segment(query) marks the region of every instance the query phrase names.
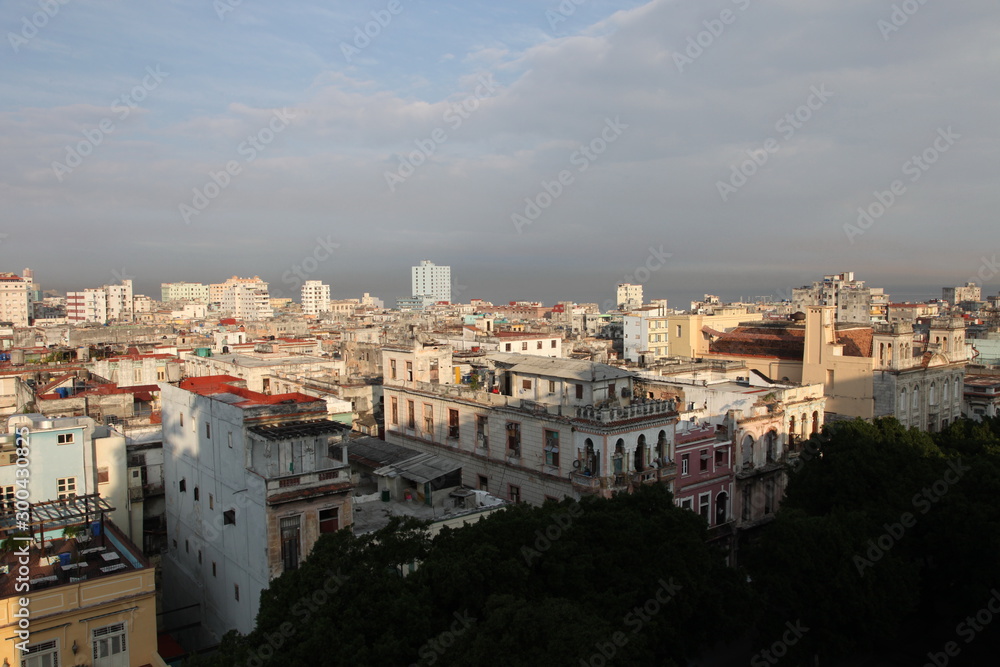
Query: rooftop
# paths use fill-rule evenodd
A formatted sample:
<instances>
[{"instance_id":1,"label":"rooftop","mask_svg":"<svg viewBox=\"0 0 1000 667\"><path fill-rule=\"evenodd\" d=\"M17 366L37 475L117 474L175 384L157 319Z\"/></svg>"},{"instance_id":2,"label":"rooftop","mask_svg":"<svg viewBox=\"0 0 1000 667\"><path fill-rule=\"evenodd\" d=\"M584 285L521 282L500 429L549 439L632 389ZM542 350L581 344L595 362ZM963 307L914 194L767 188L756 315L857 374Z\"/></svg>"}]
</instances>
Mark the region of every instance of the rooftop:
<instances>
[{"instance_id":1,"label":"rooftop","mask_svg":"<svg viewBox=\"0 0 1000 667\"><path fill-rule=\"evenodd\" d=\"M581 360L563 358L513 354L495 353L486 357L518 374L535 375L582 381L599 381L633 377L633 373L610 365Z\"/></svg>"},{"instance_id":2,"label":"rooftop","mask_svg":"<svg viewBox=\"0 0 1000 667\"><path fill-rule=\"evenodd\" d=\"M322 399L296 392L283 394L269 395L249 390L244 386L246 381L230 376L222 375L193 378L189 378L180 382L179 387L190 392L242 408L287 404L298 404L322 402Z\"/></svg>"}]
</instances>

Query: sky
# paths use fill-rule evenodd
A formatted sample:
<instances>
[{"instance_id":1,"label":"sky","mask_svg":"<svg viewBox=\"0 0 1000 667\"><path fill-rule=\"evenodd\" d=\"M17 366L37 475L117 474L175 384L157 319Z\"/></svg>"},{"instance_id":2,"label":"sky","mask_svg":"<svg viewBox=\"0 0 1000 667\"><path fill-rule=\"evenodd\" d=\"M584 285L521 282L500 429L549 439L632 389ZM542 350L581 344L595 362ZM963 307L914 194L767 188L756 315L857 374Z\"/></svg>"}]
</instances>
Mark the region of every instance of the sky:
<instances>
[{"instance_id":1,"label":"sky","mask_svg":"<svg viewBox=\"0 0 1000 667\"><path fill-rule=\"evenodd\" d=\"M275 2L260 0L4 0L0 13L0 270L18 272L30 265L43 289L74 290L133 278L138 291L158 299L161 281L220 282L235 274L269 280L273 295L294 296L303 278L329 282L335 299L371 293L391 303L410 292L410 267L425 258L452 267L455 299L605 302L620 282L642 282L646 298L667 298L674 307L708 292L730 299L783 294L832 272L850 271L899 300L939 296L940 287L976 280L990 296L1000 290L998 156L1000 12L994 0L687 1L582 0Z\"/></svg>"}]
</instances>

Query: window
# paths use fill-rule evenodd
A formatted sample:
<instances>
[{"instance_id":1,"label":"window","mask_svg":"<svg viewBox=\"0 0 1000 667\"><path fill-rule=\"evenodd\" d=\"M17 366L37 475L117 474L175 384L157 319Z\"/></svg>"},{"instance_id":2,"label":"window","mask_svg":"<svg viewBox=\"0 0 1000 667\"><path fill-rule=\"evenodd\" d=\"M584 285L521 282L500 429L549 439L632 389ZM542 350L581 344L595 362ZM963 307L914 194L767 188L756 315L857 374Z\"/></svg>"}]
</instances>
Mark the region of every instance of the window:
<instances>
[{"instance_id":1,"label":"window","mask_svg":"<svg viewBox=\"0 0 1000 667\"><path fill-rule=\"evenodd\" d=\"M395 359L390 359L390 379L397 380L397 363Z\"/></svg>"},{"instance_id":2,"label":"window","mask_svg":"<svg viewBox=\"0 0 1000 667\"><path fill-rule=\"evenodd\" d=\"M232 431L228 432L228 447L231 448L233 447L233 436Z\"/></svg>"},{"instance_id":3,"label":"window","mask_svg":"<svg viewBox=\"0 0 1000 667\"><path fill-rule=\"evenodd\" d=\"M165 371L161 369L157 369L157 380L160 381L165 381Z\"/></svg>"},{"instance_id":4,"label":"window","mask_svg":"<svg viewBox=\"0 0 1000 667\"><path fill-rule=\"evenodd\" d=\"M512 351L512 344L510 343L506 343L505 347L505 351L510 352Z\"/></svg>"},{"instance_id":5,"label":"window","mask_svg":"<svg viewBox=\"0 0 1000 667\"><path fill-rule=\"evenodd\" d=\"M520 487L513 485L509 485L509 500L514 503L521 503L520 491Z\"/></svg>"},{"instance_id":6,"label":"window","mask_svg":"<svg viewBox=\"0 0 1000 667\"><path fill-rule=\"evenodd\" d=\"M715 451L715 467L717 468L726 466L728 463L728 452L725 448L720 448Z\"/></svg>"},{"instance_id":7,"label":"window","mask_svg":"<svg viewBox=\"0 0 1000 667\"><path fill-rule=\"evenodd\" d=\"M681 458L681 475L689 475L689 454L683 454Z\"/></svg>"},{"instance_id":8,"label":"window","mask_svg":"<svg viewBox=\"0 0 1000 667\"><path fill-rule=\"evenodd\" d=\"M406 381L413 381L413 365L412 361L405 361L406 377Z\"/></svg>"},{"instance_id":9,"label":"window","mask_svg":"<svg viewBox=\"0 0 1000 667\"><path fill-rule=\"evenodd\" d=\"M545 460L547 465L559 467L559 431L544 429L544 442Z\"/></svg>"},{"instance_id":10,"label":"window","mask_svg":"<svg viewBox=\"0 0 1000 667\"><path fill-rule=\"evenodd\" d=\"M526 380L522 380L522 389L525 390L531 390L532 386L531 380L530 380L524 379Z\"/></svg>"},{"instance_id":11,"label":"window","mask_svg":"<svg viewBox=\"0 0 1000 667\"><path fill-rule=\"evenodd\" d=\"M680 507L689 511L693 511L693 499L689 497L680 500Z\"/></svg>"},{"instance_id":12,"label":"window","mask_svg":"<svg viewBox=\"0 0 1000 667\"><path fill-rule=\"evenodd\" d=\"M832 392L835 387L834 370L829 368L826 372L826 392Z\"/></svg>"},{"instance_id":13,"label":"window","mask_svg":"<svg viewBox=\"0 0 1000 667\"><path fill-rule=\"evenodd\" d=\"M678 338L682 337L682 326L680 325L676 325L675 334Z\"/></svg>"},{"instance_id":14,"label":"window","mask_svg":"<svg viewBox=\"0 0 1000 667\"><path fill-rule=\"evenodd\" d=\"M556 385L555 381L549 379L548 384L548 389L549 393L554 393L556 389Z\"/></svg>"},{"instance_id":15,"label":"window","mask_svg":"<svg viewBox=\"0 0 1000 667\"><path fill-rule=\"evenodd\" d=\"M0 508L3 511L14 511L15 507L14 505L15 501L15 486L5 486L0 488Z\"/></svg>"},{"instance_id":16,"label":"window","mask_svg":"<svg viewBox=\"0 0 1000 667\"><path fill-rule=\"evenodd\" d=\"M423 413L424 433L433 436L434 427L433 412L433 406L430 404L423 404Z\"/></svg>"},{"instance_id":17,"label":"window","mask_svg":"<svg viewBox=\"0 0 1000 667\"><path fill-rule=\"evenodd\" d=\"M581 384L575 384L575 394L577 399L584 399L584 386Z\"/></svg>"},{"instance_id":18,"label":"window","mask_svg":"<svg viewBox=\"0 0 1000 667\"><path fill-rule=\"evenodd\" d=\"M407 404L407 427L411 429L415 429L415 406L414 401L408 399Z\"/></svg>"},{"instance_id":19,"label":"window","mask_svg":"<svg viewBox=\"0 0 1000 667\"><path fill-rule=\"evenodd\" d=\"M67 433L63 434L57 434L57 444L73 444L75 441L75 433Z\"/></svg>"},{"instance_id":20,"label":"window","mask_svg":"<svg viewBox=\"0 0 1000 667\"><path fill-rule=\"evenodd\" d=\"M527 351L528 349L528 344L525 340L525 342L522 342L522 348L521 346L522 351Z\"/></svg>"},{"instance_id":21,"label":"window","mask_svg":"<svg viewBox=\"0 0 1000 667\"><path fill-rule=\"evenodd\" d=\"M57 481L57 498L61 500L74 497L76 496L76 477L69 477L67 478L59 478Z\"/></svg>"},{"instance_id":22,"label":"window","mask_svg":"<svg viewBox=\"0 0 1000 667\"><path fill-rule=\"evenodd\" d=\"M234 584L234 596L236 601L239 601L240 597L240 593L239 586L238 584Z\"/></svg>"},{"instance_id":23,"label":"window","mask_svg":"<svg viewBox=\"0 0 1000 667\"><path fill-rule=\"evenodd\" d=\"M339 508L335 507L319 511L319 533L329 533L336 532L339 528Z\"/></svg>"},{"instance_id":24,"label":"window","mask_svg":"<svg viewBox=\"0 0 1000 667\"><path fill-rule=\"evenodd\" d=\"M98 484L105 484L109 483L110 476L108 467L99 467L98 470Z\"/></svg>"},{"instance_id":25,"label":"window","mask_svg":"<svg viewBox=\"0 0 1000 667\"><path fill-rule=\"evenodd\" d=\"M699 495L699 514L706 522L710 523L709 515L710 507L710 494L704 493Z\"/></svg>"},{"instance_id":26,"label":"window","mask_svg":"<svg viewBox=\"0 0 1000 667\"><path fill-rule=\"evenodd\" d=\"M186 492L186 479L181 479L178 484L178 488L180 493Z\"/></svg>"},{"instance_id":27,"label":"window","mask_svg":"<svg viewBox=\"0 0 1000 667\"><path fill-rule=\"evenodd\" d=\"M520 457L521 451L521 443L520 424L515 422L508 422L506 426L507 444L508 456Z\"/></svg>"},{"instance_id":28,"label":"window","mask_svg":"<svg viewBox=\"0 0 1000 667\"><path fill-rule=\"evenodd\" d=\"M398 398L393 395L390 399L390 423L393 425L398 425Z\"/></svg>"},{"instance_id":29,"label":"window","mask_svg":"<svg viewBox=\"0 0 1000 667\"><path fill-rule=\"evenodd\" d=\"M478 489L484 491L488 491L488 477L485 475L478 475Z\"/></svg>"},{"instance_id":30,"label":"window","mask_svg":"<svg viewBox=\"0 0 1000 667\"><path fill-rule=\"evenodd\" d=\"M28 646L27 649L22 655L21 662L22 667L59 667L59 661L58 640L52 640Z\"/></svg>"},{"instance_id":31,"label":"window","mask_svg":"<svg viewBox=\"0 0 1000 667\"><path fill-rule=\"evenodd\" d=\"M209 504L210 510L215 508L214 507L214 498L213 494L209 494Z\"/></svg>"},{"instance_id":32,"label":"window","mask_svg":"<svg viewBox=\"0 0 1000 667\"><path fill-rule=\"evenodd\" d=\"M212 564L212 576L215 577L217 576L217 565L215 561L213 561Z\"/></svg>"},{"instance_id":33,"label":"window","mask_svg":"<svg viewBox=\"0 0 1000 667\"><path fill-rule=\"evenodd\" d=\"M236 521L235 520L236 514L234 509L230 509L223 513L224 525L235 525Z\"/></svg>"},{"instance_id":34,"label":"window","mask_svg":"<svg viewBox=\"0 0 1000 667\"><path fill-rule=\"evenodd\" d=\"M448 437L454 439L458 439L460 434L459 429L459 413L457 409L449 409L448 412L449 423L448 430Z\"/></svg>"},{"instance_id":35,"label":"window","mask_svg":"<svg viewBox=\"0 0 1000 667\"><path fill-rule=\"evenodd\" d=\"M709 461L710 459L707 448L700 451L700 472L705 472L709 470Z\"/></svg>"},{"instance_id":36,"label":"window","mask_svg":"<svg viewBox=\"0 0 1000 667\"><path fill-rule=\"evenodd\" d=\"M200 499L199 487L195 486L193 490L193 497L194 501L199 501Z\"/></svg>"},{"instance_id":37,"label":"window","mask_svg":"<svg viewBox=\"0 0 1000 667\"><path fill-rule=\"evenodd\" d=\"M198 561L199 565L202 564L202 551L200 550L198 550Z\"/></svg>"},{"instance_id":38,"label":"window","mask_svg":"<svg viewBox=\"0 0 1000 667\"><path fill-rule=\"evenodd\" d=\"M189 553L189 540L186 539L185 542L185 549L186 553Z\"/></svg>"},{"instance_id":39,"label":"window","mask_svg":"<svg viewBox=\"0 0 1000 667\"><path fill-rule=\"evenodd\" d=\"M299 563L300 547L300 516L294 516L280 519L281 550L283 567L285 572L297 569Z\"/></svg>"},{"instance_id":40,"label":"window","mask_svg":"<svg viewBox=\"0 0 1000 667\"><path fill-rule=\"evenodd\" d=\"M210 423L206 423L205 426L205 431L206 439L210 439L211 438L211 434Z\"/></svg>"},{"instance_id":41,"label":"window","mask_svg":"<svg viewBox=\"0 0 1000 667\"><path fill-rule=\"evenodd\" d=\"M554 339L550 341L550 347L552 348L556 348L557 346L557 341Z\"/></svg>"},{"instance_id":42,"label":"window","mask_svg":"<svg viewBox=\"0 0 1000 667\"><path fill-rule=\"evenodd\" d=\"M182 411L180 414L179 412L179 424L182 428L184 425L184 416Z\"/></svg>"},{"instance_id":43,"label":"window","mask_svg":"<svg viewBox=\"0 0 1000 667\"><path fill-rule=\"evenodd\" d=\"M476 437L478 446L484 449L488 449L489 442L488 427L488 416L476 415Z\"/></svg>"},{"instance_id":44,"label":"window","mask_svg":"<svg viewBox=\"0 0 1000 667\"><path fill-rule=\"evenodd\" d=\"M539 340L537 343L536 349L540 349L539 350L543 349L543 342Z\"/></svg>"}]
</instances>

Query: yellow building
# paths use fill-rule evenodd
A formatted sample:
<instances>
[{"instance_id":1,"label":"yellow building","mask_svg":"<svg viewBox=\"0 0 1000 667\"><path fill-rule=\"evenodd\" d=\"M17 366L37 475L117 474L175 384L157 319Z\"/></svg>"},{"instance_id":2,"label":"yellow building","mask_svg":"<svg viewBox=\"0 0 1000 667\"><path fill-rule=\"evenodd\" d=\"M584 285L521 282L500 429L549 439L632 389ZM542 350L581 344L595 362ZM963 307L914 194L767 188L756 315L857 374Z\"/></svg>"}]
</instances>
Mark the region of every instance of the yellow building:
<instances>
[{"instance_id":1,"label":"yellow building","mask_svg":"<svg viewBox=\"0 0 1000 667\"><path fill-rule=\"evenodd\" d=\"M27 667L62 667L76 665L92 667L163 667L167 664L157 654L156 610L154 571L138 549L110 522L100 518L114 509L96 495L30 505L28 527L33 537L18 529L21 513L8 506L0 517L0 533L5 538L0 556L0 628L4 641L0 650L4 665Z\"/></svg>"},{"instance_id":2,"label":"yellow building","mask_svg":"<svg viewBox=\"0 0 1000 667\"><path fill-rule=\"evenodd\" d=\"M709 353L709 343L712 337L712 332L725 332L736 327L745 322L761 321L764 316L760 313L749 313L745 307L733 307L729 308L716 308L713 314L686 314L672 315L665 318L667 344L670 356L675 357L699 358ZM662 332L658 329L654 330L651 325L650 334Z\"/></svg>"}]
</instances>

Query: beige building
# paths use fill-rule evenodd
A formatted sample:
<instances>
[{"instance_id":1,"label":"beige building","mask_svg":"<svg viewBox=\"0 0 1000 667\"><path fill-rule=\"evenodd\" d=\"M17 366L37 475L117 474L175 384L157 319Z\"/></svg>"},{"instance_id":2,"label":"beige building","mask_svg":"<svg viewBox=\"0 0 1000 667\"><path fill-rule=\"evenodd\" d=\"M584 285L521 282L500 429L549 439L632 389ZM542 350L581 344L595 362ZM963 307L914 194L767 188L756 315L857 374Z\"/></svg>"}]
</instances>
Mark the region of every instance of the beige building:
<instances>
[{"instance_id":1,"label":"beige building","mask_svg":"<svg viewBox=\"0 0 1000 667\"><path fill-rule=\"evenodd\" d=\"M709 353L709 343L713 335L731 330L744 322L751 322L763 320L763 314L748 312L747 307L719 307L711 314L684 314L667 316L665 323L665 332L662 328L663 322L656 318L657 327L653 328L651 320L650 334L658 334L667 333L665 339L669 356L691 358L699 358ZM658 348L663 344L658 341L656 344Z\"/></svg>"},{"instance_id":2,"label":"beige building","mask_svg":"<svg viewBox=\"0 0 1000 667\"><path fill-rule=\"evenodd\" d=\"M32 314L29 293L30 281L12 273L0 273L0 322L9 322L18 327L27 327Z\"/></svg>"}]
</instances>

